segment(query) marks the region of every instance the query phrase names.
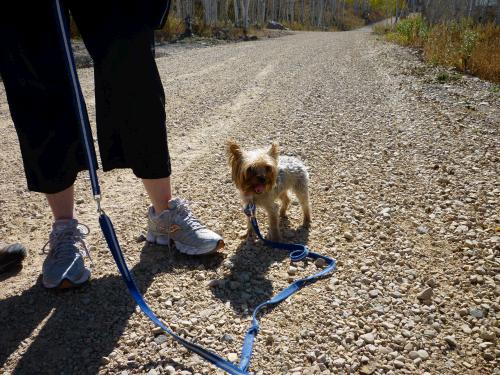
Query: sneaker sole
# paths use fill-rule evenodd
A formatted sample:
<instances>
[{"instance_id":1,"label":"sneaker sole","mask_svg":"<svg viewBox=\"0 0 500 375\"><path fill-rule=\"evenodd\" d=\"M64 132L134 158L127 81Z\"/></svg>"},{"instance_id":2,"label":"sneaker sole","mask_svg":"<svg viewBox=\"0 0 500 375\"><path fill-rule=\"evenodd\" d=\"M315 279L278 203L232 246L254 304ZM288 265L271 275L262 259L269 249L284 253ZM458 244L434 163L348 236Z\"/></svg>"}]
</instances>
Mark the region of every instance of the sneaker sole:
<instances>
[{"instance_id":1,"label":"sneaker sole","mask_svg":"<svg viewBox=\"0 0 500 375\"><path fill-rule=\"evenodd\" d=\"M85 271L79 279L74 281L71 280L66 278L64 279L58 284L54 286L49 286L45 284L42 279L42 285L47 289L67 289L76 288L81 286L87 282L90 278L91 273L87 268Z\"/></svg>"},{"instance_id":2,"label":"sneaker sole","mask_svg":"<svg viewBox=\"0 0 500 375\"><path fill-rule=\"evenodd\" d=\"M225 244L223 240L219 240L215 248L211 250L203 252L200 252L200 250L196 248L189 247L184 245L182 249L177 246L176 247L176 248L179 252L187 255L191 255L195 256L200 255L206 255L214 253L221 249L225 247ZM175 240L174 243L175 245Z\"/></svg>"},{"instance_id":3,"label":"sneaker sole","mask_svg":"<svg viewBox=\"0 0 500 375\"><path fill-rule=\"evenodd\" d=\"M219 240L215 248L208 251L202 252L197 248L189 247L184 245L184 249L180 249L176 245L176 249L180 252L184 254L191 255L205 255L213 253L225 247L225 244L223 240ZM171 240L169 241L168 237L163 235L155 235L149 231L146 236L146 241L150 243L162 246L167 246L171 249L171 243L172 241L175 245L175 241Z\"/></svg>"}]
</instances>

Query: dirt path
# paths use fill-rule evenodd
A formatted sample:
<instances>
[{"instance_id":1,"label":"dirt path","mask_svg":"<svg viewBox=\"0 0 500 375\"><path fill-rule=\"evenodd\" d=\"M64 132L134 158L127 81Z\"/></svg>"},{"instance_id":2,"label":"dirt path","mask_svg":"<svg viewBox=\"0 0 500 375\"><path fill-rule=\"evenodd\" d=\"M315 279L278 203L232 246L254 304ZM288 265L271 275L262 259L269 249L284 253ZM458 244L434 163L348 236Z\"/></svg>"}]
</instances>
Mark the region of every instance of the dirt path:
<instances>
[{"instance_id":1,"label":"dirt path","mask_svg":"<svg viewBox=\"0 0 500 375\"><path fill-rule=\"evenodd\" d=\"M303 33L270 40L182 50L157 60L168 98L169 145L173 156L175 194L192 201L194 211L211 227L223 234L228 244L224 254L204 259L193 259L136 241L145 228L146 197L138 181L126 169L101 175L105 208L113 220L131 269L154 310L178 332L223 354L238 353L252 308L287 284L289 263L279 252L242 243L238 237L245 223L226 163L224 143L230 136L251 147L278 141L284 154L300 156L310 168L313 215L313 224L309 233L299 229L300 210L295 202L283 230L287 240L307 242L312 249L336 257L340 266L335 276L309 287L264 317L252 369L259 374L372 373L497 374L498 340L499 224L499 96L492 85L467 76L443 85L435 82L438 70L424 66L411 51L379 41L366 29L341 33ZM98 228L85 174L77 182L79 218L90 226L94 264L92 282L79 290L57 293L42 289L39 278L43 256L40 251L48 236L51 217L42 197L26 191L19 152L4 93L0 88L0 239L24 242L31 253L22 272L0 283L0 372L7 374L173 374L210 374L218 372L162 335L153 334L151 324L136 310L119 277ZM91 118L95 115L91 69L79 70ZM314 271L314 264L299 266L299 276ZM430 301L417 297L428 288L433 288Z\"/></svg>"}]
</instances>

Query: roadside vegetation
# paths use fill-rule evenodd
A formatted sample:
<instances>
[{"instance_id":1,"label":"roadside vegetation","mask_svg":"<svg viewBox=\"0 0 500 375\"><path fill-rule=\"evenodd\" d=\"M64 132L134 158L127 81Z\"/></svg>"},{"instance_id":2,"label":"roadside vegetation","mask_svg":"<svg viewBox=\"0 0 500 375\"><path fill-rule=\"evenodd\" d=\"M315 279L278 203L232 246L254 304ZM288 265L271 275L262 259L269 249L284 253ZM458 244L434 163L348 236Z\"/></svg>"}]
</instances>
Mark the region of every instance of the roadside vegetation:
<instances>
[{"instance_id":1,"label":"roadside vegetation","mask_svg":"<svg viewBox=\"0 0 500 375\"><path fill-rule=\"evenodd\" d=\"M500 27L495 19L467 17L445 19L445 17L438 18L435 23L430 22L429 18L419 14L409 14L406 18L392 24L388 23L381 23L374 27L375 33L384 35L387 40L406 46L415 47L422 50L424 60L432 64L455 68L459 72L471 74L500 84ZM453 76L448 77L441 77L438 81L443 82L453 80Z\"/></svg>"}]
</instances>

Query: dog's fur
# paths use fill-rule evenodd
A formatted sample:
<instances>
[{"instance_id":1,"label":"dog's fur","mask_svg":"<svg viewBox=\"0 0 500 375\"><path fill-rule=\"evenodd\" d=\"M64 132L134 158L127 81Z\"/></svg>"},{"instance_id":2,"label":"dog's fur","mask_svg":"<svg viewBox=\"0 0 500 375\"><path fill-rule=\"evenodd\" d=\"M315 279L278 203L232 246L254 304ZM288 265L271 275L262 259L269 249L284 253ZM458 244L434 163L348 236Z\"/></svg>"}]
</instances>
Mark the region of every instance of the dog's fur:
<instances>
[{"instance_id":1,"label":"dog's fur","mask_svg":"<svg viewBox=\"0 0 500 375\"><path fill-rule=\"evenodd\" d=\"M270 148L245 151L234 141L227 141L227 152L232 171L232 180L240 191L244 202L253 201L256 205L264 208L268 213L271 240L278 242L281 238L279 228L279 217L285 217L290 201L288 190L293 191L301 205L303 213L303 226L308 227L311 221L311 210L309 200L308 185L309 177L305 166L298 158L287 156L279 156L279 149L277 144L273 143ZM248 229L246 237L251 238L253 232L250 220L248 218ZM275 203L278 198L281 202L281 208Z\"/></svg>"}]
</instances>

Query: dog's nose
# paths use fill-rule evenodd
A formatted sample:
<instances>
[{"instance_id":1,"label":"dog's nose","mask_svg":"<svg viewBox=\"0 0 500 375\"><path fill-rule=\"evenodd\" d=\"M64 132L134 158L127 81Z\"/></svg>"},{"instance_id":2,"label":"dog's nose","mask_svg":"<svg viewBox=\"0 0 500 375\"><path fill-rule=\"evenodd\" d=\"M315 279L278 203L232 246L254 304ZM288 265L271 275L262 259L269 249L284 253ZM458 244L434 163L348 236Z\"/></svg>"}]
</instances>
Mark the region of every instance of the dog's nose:
<instances>
[{"instance_id":1,"label":"dog's nose","mask_svg":"<svg viewBox=\"0 0 500 375\"><path fill-rule=\"evenodd\" d=\"M264 176L257 176L257 181L260 183L265 183L266 179Z\"/></svg>"}]
</instances>

